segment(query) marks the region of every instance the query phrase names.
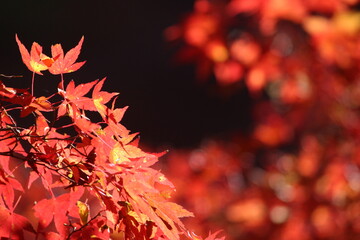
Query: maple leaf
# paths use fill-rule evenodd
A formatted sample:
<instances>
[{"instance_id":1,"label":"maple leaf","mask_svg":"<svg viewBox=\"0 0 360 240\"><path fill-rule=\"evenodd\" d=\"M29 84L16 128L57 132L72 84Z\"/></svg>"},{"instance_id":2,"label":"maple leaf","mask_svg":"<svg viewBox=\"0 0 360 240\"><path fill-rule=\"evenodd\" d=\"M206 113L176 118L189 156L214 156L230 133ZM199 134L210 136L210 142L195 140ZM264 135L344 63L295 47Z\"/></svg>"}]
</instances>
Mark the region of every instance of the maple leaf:
<instances>
[{"instance_id":1,"label":"maple leaf","mask_svg":"<svg viewBox=\"0 0 360 240\"><path fill-rule=\"evenodd\" d=\"M48 69L48 66L44 61L46 62L50 58L42 53L42 48L38 43L34 42L33 43L30 52L30 54L24 45L21 42L16 33L16 41L18 45L21 55L23 62L28 68L31 71L40 75L44 75L40 72Z\"/></svg>"},{"instance_id":2,"label":"maple leaf","mask_svg":"<svg viewBox=\"0 0 360 240\"><path fill-rule=\"evenodd\" d=\"M170 239L179 239L179 234L181 230L184 230L184 226L178 218L194 216L193 214L175 203L167 202L166 199L154 186L156 182L162 181L162 179L155 180L154 178L161 177L153 173L158 171L149 168L142 168L142 172L134 172L130 175L123 175L124 188L129 196L128 200L133 208L138 218L143 222L148 219L156 224L156 225L164 234L164 235ZM147 218L143 219L145 215Z\"/></svg>"},{"instance_id":3,"label":"maple leaf","mask_svg":"<svg viewBox=\"0 0 360 240\"><path fill-rule=\"evenodd\" d=\"M11 98L15 96L17 92L16 89L7 87L0 81L0 95L7 98Z\"/></svg>"},{"instance_id":4,"label":"maple leaf","mask_svg":"<svg viewBox=\"0 0 360 240\"><path fill-rule=\"evenodd\" d=\"M23 108L21 111L21 117L24 117L35 111L46 111L48 112L53 110L51 104L46 97L43 96L38 98L35 98L30 95L27 96L31 99L31 102L27 105L23 106Z\"/></svg>"},{"instance_id":5,"label":"maple leaf","mask_svg":"<svg viewBox=\"0 0 360 240\"><path fill-rule=\"evenodd\" d=\"M110 162L119 164L130 161L131 159L144 157L148 155L147 154L137 147L132 145L122 145L122 144L118 142L117 141L110 152L109 158Z\"/></svg>"},{"instance_id":6,"label":"maple leaf","mask_svg":"<svg viewBox=\"0 0 360 240\"><path fill-rule=\"evenodd\" d=\"M61 89L59 89L59 94L64 97L65 101L64 100L63 104L59 105L58 113L58 117L65 115L66 111L71 117L76 116L76 113L77 109L92 110L94 109L92 101L94 101L92 99L85 97L84 97L97 82L97 80L94 81L76 86L75 85L74 81L70 81L70 82L67 86L65 91ZM75 108L70 108L69 104L70 105L77 107Z\"/></svg>"},{"instance_id":7,"label":"maple leaf","mask_svg":"<svg viewBox=\"0 0 360 240\"><path fill-rule=\"evenodd\" d=\"M4 175L2 174L3 176L0 176L0 193L1 191L0 197L1 197L0 201L0 205L4 205L5 206L12 211L14 210L14 202L15 194L14 189L16 189L22 192L23 192L23 189L20 183L15 179L10 178L6 179L4 179L8 182L4 182L3 177Z\"/></svg>"},{"instance_id":8,"label":"maple leaf","mask_svg":"<svg viewBox=\"0 0 360 240\"><path fill-rule=\"evenodd\" d=\"M206 240L225 240L225 237L220 237L222 238L215 237L222 231L220 230L212 234L211 233L210 231L208 238L207 236L205 239Z\"/></svg>"},{"instance_id":9,"label":"maple leaf","mask_svg":"<svg viewBox=\"0 0 360 240\"><path fill-rule=\"evenodd\" d=\"M130 197L129 201L134 208L134 210L139 217L143 214L145 215L152 221L157 225L164 234L164 235L170 239L178 240L179 238L179 233L177 228L176 227L174 228L163 220L155 211L151 205L147 202L147 199L137 193L136 194L136 189L132 189L127 187L126 191Z\"/></svg>"},{"instance_id":10,"label":"maple leaf","mask_svg":"<svg viewBox=\"0 0 360 240\"><path fill-rule=\"evenodd\" d=\"M173 228L176 228L175 224L176 224L181 227L179 228L185 229L184 225L179 218L186 217L194 217L194 214L186 210L179 205L175 203L171 202L162 201L156 198L152 199L148 197L147 200L150 205L154 208L157 215L170 226Z\"/></svg>"},{"instance_id":11,"label":"maple leaf","mask_svg":"<svg viewBox=\"0 0 360 240\"><path fill-rule=\"evenodd\" d=\"M127 107L124 108L110 109L105 106L104 107L105 111L106 109L106 115L105 113L104 119L108 126L105 130L106 133L110 135L116 136L120 136L121 138L121 143L126 144L132 141L138 134L139 133L128 134L131 132L130 131L126 129L126 127L119 123L121 120L127 108Z\"/></svg>"},{"instance_id":12,"label":"maple leaf","mask_svg":"<svg viewBox=\"0 0 360 240\"><path fill-rule=\"evenodd\" d=\"M3 238L10 239L24 239L23 232L25 230L35 233L35 231L33 227L28 220L28 219L21 215L14 213L11 211L0 205L0 220L1 224L0 231L0 236L2 240Z\"/></svg>"},{"instance_id":13,"label":"maple leaf","mask_svg":"<svg viewBox=\"0 0 360 240\"><path fill-rule=\"evenodd\" d=\"M103 78L102 80L98 82L94 88L93 95L92 93L93 101L94 105L96 109L101 115L104 119L106 116L106 111L107 107L103 104L105 104L110 101L113 97L119 94L118 92L111 93L104 91L100 91L106 78Z\"/></svg>"},{"instance_id":14,"label":"maple leaf","mask_svg":"<svg viewBox=\"0 0 360 240\"><path fill-rule=\"evenodd\" d=\"M99 124L93 123L85 118L77 117L74 120L74 122L77 128L77 130L80 130L80 132L88 134L95 132L101 128Z\"/></svg>"},{"instance_id":15,"label":"maple leaf","mask_svg":"<svg viewBox=\"0 0 360 240\"><path fill-rule=\"evenodd\" d=\"M216 232L212 234L211 235L211 231L208 236L204 239L201 237L192 232L187 232L187 236L188 235L190 239L195 240L225 240L225 237L221 237L221 238L216 237L221 231L221 230Z\"/></svg>"},{"instance_id":16,"label":"maple leaf","mask_svg":"<svg viewBox=\"0 0 360 240\"><path fill-rule=\"evenodd\" d=\"M55 198L47 199L42 199L33 207L34 211L34 215L39 219L39 229L45 229L51 222L53 219L56 228L59 233L62 237L66 236L68 232L68 227L65 225L69 222L68 218L69 212L72 212L75 207L76 210L76 204L79 199L82 195L85 189L82 188L77 188L76 191L64 194L61 195Z\"/></svg>"},{"instance_id":17,"label":"maple leaf","mask_svg":"<svg viewBox=\"0 0 360 240\"><path fill-rule=\"evenodd\" d=\"M48 112L53 110L52 104L48 101L50 99L48 98L43 96L36 98L27 91L28 90L23 89L19 89L9 88L0 82L0 99L10 103L17 104L22 106L21 113L21 117L24 117L35 111L44 111Z\"/></svg>"},{"instance_id":18,"label":"maple leaf","mask_svg":"<svg viewBox=\"0 0 360 240\"><path fill-rule=\"evenodd\" d=\"M85 37L82 37L77 45L66 53L65 56L61 44L56 44L51 46L52 57L57 58L55 62L49 68L49 72L55 75L60 74L69 73L73 72L77 70L84 65L86 61L80 62L75 63L80 53L80 52L84 38Z\"/></svg>"}]
</instances>

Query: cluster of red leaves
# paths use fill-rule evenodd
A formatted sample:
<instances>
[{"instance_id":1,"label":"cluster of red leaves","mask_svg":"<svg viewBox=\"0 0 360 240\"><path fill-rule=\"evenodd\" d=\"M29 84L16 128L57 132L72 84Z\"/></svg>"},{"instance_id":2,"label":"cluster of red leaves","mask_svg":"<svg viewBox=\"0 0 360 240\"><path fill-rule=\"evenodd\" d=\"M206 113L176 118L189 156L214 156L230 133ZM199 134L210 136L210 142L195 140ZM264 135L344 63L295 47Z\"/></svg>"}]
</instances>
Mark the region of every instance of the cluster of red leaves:
<instances>
[{"instance_id":1,"label":"cluster of red leaves","mask_svg":"<svg viewBox=\"0 0 360 240\"><path fill-rule=\"evenodd\" d=\"M36 97L24 89L10 88L0 81L0 237L8 239L124 239L202 239L186 229L180 218L194 215L190 212L168 199L174 191L174 185L160 172L152 168L161 154L145 153L138 145L137 133L131 133L120 122L127 108L116 108L114 99L110 107L106 105L117 93L101 91L105 79L77 85L72 81L64 88L59 88L57 93L48 97ZM39 74L44 70L48 70L53 74L69 73L80 68L85 62L75 63L80 51L83 40L65 55L60 44L52 45L52 58L45 56L40 45L33 42L30 54L16 36L23 61L30 71ZM97 122L90 121L91 112L98 113L101 120ZM206 239L215 240L217 234L210 234ZM20 125L21 118L26 118L27 126Z\"/></svg>"},{"instance_id":2,"label":"cluster of red leaves","mask_svg":"<svg viewBox=\"0 0 360 240\"><path fill-rule=\"evenodd\" d=\"M251 125L247 132L226 143L215 141L196 150L168 154L169 167L167 175L178 187L179 200L198 215L197 219L191 220L198 230L222 226L229 233L229 239L319 240L332 239L360 239L360 157L358 145L360 141L360 20L359 1L334 0L330 1L291 0L248 1L244 0L216 1L198 0L192 13L181 24L168 28L165 33L170 40L183 39L186 45L179 53L178 58L196 60L200 77L208 77L212 72L220 85L246 86L254 99ZM181 182L176 180L179 175L183 176Z\"/></svg>"}]
</instances>

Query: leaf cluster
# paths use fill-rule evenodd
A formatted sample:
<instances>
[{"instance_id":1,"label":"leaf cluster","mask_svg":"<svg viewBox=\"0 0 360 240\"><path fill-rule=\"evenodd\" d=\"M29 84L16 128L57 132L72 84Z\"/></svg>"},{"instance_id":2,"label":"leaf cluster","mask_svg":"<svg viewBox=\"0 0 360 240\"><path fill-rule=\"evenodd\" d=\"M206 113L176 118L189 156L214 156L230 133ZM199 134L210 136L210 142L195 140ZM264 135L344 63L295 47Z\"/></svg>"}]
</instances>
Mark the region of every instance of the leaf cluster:
<instances>
[{"instance_id":1,"label":"leaf cluster","mask_svg":"<svg viewBox=\"0 0 360 240\"><path fill-rule=\"evenodd\" d=\"M194 239L194 235L188 232L180 218L194 215L169 199L175 190L174 185L159 171L151 168L164 153L147 153L140 148L138 134L132 133L120 123L127 108L115 108L115 97L119 93L110 93L102 90L105 79L77 85L71 80L65 88L62 73L68 73L79 69L85 62L74 64L80 52L83 37L76 47L64 55L60 44L52 46L52 58L45 56L40 45L35 42L29 54L16 35L22 58L29 70L38 74L47 69L54 74L61 74L61 83L57 92L50 96L35 97L25 89L10 88L0 80L0 219L3 223L0 227L0 237L12 239L29 239L29 236L38 239L149 239L174 239L187 238ZM23 118L32 123L23 127L17 122ZM98 114L100 120L96 122L91 120L92 114ZM31 195L31 191L38 191L38 196ZM29 208L28 200L34 202ZM214 239L214 234L209 238Z\"/></svg>"}]
</instances>

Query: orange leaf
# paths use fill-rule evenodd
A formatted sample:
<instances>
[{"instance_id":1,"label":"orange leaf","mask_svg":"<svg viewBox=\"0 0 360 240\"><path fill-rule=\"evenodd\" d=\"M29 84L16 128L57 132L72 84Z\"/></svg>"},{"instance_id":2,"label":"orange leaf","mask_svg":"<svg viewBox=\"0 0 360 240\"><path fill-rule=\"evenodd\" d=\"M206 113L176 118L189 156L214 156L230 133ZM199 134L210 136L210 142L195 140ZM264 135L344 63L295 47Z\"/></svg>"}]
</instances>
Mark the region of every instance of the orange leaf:
<instances>
[{"instance_id":1,"label":"orange leaf","mask_svg":"<svg viewBox=\"0 0 360 240\"><path fill-rule=\"evenodd\" d=\"M84 65L86 61L75 63L80 53L80 52L84 38L85 37L82 37L79 42L77 46L67 52L64 57L64 52L62 48L61 44L56 44L51 47L52 57L57 60L53 62L53 63L49 69L50 73L54 74L54 75L73 72L77 70Z\"/></svg>"},{"instance_id":2,"label":"orange leaf","mask_svg":"<svg viewBox=\"0 0 360 240\"><path fill-rule=\"evenodd\" d=\"M41 60L43 59L50 59L46 55L42 54L42 48L38 43L34 42L33 42L30 53L28 51L24 45L22 44L17 35L16 36L16 41L18 45L21 55L22 59L24 63L28 68L29 70L38 74L42 75L41 71L47 70L48 66Z\"/></svg>"}]
</instances>

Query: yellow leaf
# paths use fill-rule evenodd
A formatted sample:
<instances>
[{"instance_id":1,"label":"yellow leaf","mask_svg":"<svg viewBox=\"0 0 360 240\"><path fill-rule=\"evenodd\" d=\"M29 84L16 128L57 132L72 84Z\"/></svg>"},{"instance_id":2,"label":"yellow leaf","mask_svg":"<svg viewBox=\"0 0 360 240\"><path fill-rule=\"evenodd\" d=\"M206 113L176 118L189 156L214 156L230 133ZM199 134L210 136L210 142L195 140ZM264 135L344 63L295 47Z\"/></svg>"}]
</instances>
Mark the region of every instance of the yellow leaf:
<instances>
[{"instance_id":1,"label":"yellow leaf","mask_svg":"<svg viewBox=\"0 0 360 240\"><path fill-rule=\"evenodd\" d=\"M88 222L89 208L87 204L80 201L77 201L77 205L79 209L79 212L80 218L82 225L84 225Z\"/></svg>"},{"instance_id":2,"label":"yellow leaf","mask_svg":"<svg viewBox=\"0 0 360 240\"><path fill-rule=\"evenodd\" d=\"M114 146L110 152L110 154L109 158L110 162L120 164L124 162L126 162L130 161L127 156L129 155L124 151L124 149L120 144L118 141Z\"/></svg>"}]
</instances>

